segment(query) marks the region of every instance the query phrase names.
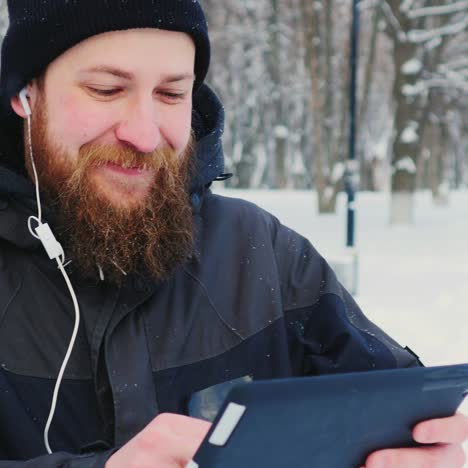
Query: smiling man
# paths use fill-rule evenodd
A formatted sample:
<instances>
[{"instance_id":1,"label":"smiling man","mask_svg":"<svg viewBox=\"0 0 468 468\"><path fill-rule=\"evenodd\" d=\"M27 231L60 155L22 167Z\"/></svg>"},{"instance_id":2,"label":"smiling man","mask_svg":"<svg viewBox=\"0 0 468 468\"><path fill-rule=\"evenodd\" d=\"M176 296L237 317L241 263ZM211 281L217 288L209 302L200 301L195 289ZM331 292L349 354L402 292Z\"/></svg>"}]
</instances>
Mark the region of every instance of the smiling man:
<instances>
[{"instance_id":1,"label":"smiling man","mask_svg":"<svg viewBox=\"0 0 468 468\"><path fill-rule=\"evenodd\" d=\"M188 187L192 157L192 91L194 80L195 44L188 34L154 29L131 30L108 32L86 39L62 54L49 65L44 73L28 87L29 98L35 111L32 121L32 147L44 200L56 208L58 230L66 247L67 254L82 273L92 276L98 267L105 277L119 283L126 272L139 272L151 275L156 280L164 277L191 254L193 229ZM11 105L18 115L26 117L20 99L14 98ZM25 158L28 174L33 181L32 158ZM157 61L146 60L155 50L159 51Z\"/></svg>"},{"instance_id":2,"label":"smiling man","mask_svg":"<svg viewBox=\"0 0 468 468\"><path fill-rule=\"evenodd\" d=\"M308 241L259 208L243 201L212 195L210 184L225 177L221 141L224 114L217 98L204 83L211 53L205 18L197 0L9 0L10 26L3 44L0 95L0 467L147 467L164 468L185 467L206 433L210 424L192 416L205 414L200 396L206 390L216 395L231 382L247 378L266 379L419 365L416 358L367 320L325 262ZM430 447L377 452L369 457L366 467L462 467L461 443L468 435L466 418L459 416L423 423L414 429L414 438ZM63 278L30 228L38 218L48 222L64 249L68 274L75 290L82 319L60 389L50 431L45 430L54 391L73 328L73 302ZM27 94L27 106L19 97L23 88ZM36 186L42 203L37 203Z\"/></svg>"}]
</instances>

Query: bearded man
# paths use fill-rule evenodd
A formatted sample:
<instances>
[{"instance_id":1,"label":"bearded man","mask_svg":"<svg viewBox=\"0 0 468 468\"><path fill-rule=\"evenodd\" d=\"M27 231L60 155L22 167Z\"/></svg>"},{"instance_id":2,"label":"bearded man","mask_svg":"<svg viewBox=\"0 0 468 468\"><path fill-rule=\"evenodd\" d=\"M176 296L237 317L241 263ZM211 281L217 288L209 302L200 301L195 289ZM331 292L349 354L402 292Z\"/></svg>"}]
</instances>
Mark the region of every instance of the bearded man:
<instances>
[{"instance_id":1,"label":"bearded man","mask_svg":"<svg viewBox=\"0 0 468 468\"><path fill-rule=\"evenodd\" d=\"M223 122L222 106L204 82L210 59L210 44L204 14L197 0L47 0L9 0L10 26L2 46L0 156L0 467L183 467L189 462L210 424L192 416L205 414L199 397L205 389L220 389L241 378L265 379L418 365L417 358L368 321L309 242L252 204L211 194L210 184L225 177L221 141ZM459 416L422 423L413 430L416 441L439 444L424 448L383 451L370 455L366 467L371 468L386 460L386 467L463 466L461 443L468 435L466 418ZM59 264L75 290L70 295L61 273L49 259L35 228L49 224L65 253ZM73 326L75 308L82 320L72 340L71 355L64 360Z\"/></svg>"}]
</instances>

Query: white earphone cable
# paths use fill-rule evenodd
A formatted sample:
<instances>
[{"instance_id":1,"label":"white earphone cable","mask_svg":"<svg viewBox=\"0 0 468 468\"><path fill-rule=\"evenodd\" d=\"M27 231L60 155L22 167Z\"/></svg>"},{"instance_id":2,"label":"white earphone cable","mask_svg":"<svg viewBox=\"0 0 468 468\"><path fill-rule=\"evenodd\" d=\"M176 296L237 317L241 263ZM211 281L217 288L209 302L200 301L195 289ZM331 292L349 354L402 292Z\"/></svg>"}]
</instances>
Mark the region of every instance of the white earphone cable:
<instances>
[{"instance_id":1,"label":"white earphone cable","mask_svg":"<svg viewBox=\"0 0 468 468\"><path fill-rule=\"evenodd\" d=\"M64 266L65 258L62 248L53 235L48 226L42 223L42 212L39 185L39 181L34 159L32 144L31 118L30 113L27 113L28 139L29 153L35 180L36 196L38 211L38 217L30 216L28 220L28 228L31 234L42 242L51 259L55 259L67 285L69 291L73 302L75 313L75 320L74 327L67 351L61 366L54 389L50 410L43 434L45 447L48 454L53 454L49 442L49 432L55 412L60 388L66 368L74 346L79 329L80 319L80 311L78 301L72 285ZM47 235L44 237L44 231L36 231L32 228L31 221L36 221L38 225L38 229L46 226L49 229L51 237Z\"/></svg>"},{"instance_id":2,"label":"white earphone cable","mask_svg":"<svg viewBox=\"0 0 468 468\"><path fill-rule=\"evenodd\" d=\"M65 370L72 352L79 328L80 320L80 315L78 302L71 283L66 271L65 270L62 261L56 258L58 265L67 284L70 294L72 298L75 310L75 322L73 331L67 351L59 372L55 386L50 410L47 422L44 431L44 441L48 454L52 453L49 442L49 431L55 412L59 391Z\"/></svg>"},{"instance_id":3,"label":"white earphone cable","mask_svg":"<svg viewBox=\"0 0 468 468\"><path fill-rule=\"evenodd\" d=\"M32 145L32 136L31 121L31 117L30 115L27 116L28 138L29 153L33 171L35 180L36 197L38 209L38 216L39 224L43 223L42 222L42 209L41 205L39 187L39 183L38 176L35 164Z\"/></svg>"}]
</instances>

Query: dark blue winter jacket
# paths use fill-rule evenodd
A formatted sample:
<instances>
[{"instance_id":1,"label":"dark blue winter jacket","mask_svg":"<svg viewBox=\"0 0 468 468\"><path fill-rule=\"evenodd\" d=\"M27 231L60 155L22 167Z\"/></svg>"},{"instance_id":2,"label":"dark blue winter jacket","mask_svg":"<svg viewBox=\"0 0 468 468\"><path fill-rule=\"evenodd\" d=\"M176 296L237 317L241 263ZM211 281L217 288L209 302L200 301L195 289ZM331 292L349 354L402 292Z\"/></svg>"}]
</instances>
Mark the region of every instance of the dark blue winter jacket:
<instances>
[{"instance_id":1,"label":"dark blue winter jacket","mask_svg":"<svg viewBox=\"0 0 468 468\"><path fill-rule=\"evenodd\" d=\"M213 94L206 87L195 102L194 125L198 134L198 176L193 182L192 195L197 233L195 255L167 281L159 283L132 278L121 288L71 275L81 309L82 323L59 396L57 409L50 433L50 444L55 453L46 456L43 432L51 401L54 384L70 339L74 321L74 309L62 276L36 239L28 232L27 219L35 210L33 186L26 178L3 167L0 171L0 468L51 467L102 467L114 448L123 445L160 412L207 415L205 389L224 389L224 383L244 378L264 379L409 366L417 363L415 358L365 318L354 301L338 282L332 270L307 240L281 224L274 216L245 201L212 195L208 185L224 171L221 138L223 121L222 108Z\"/></svg>"}]
</instances>

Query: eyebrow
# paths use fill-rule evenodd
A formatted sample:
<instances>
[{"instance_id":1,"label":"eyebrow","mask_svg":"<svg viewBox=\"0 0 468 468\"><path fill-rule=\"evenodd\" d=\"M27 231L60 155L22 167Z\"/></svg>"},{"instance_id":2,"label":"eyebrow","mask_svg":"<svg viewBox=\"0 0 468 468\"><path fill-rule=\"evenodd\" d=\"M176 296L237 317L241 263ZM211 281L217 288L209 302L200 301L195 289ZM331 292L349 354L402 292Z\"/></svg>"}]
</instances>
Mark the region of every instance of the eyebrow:
<instances>
[{"instance_id":1,"label":"eyebrow","mask_svg":"<svg viewBox=\"0 0 468 468\"><path fill-rule=\"evenodd\" d=\"M87 69L82 72L87 73L105 73L131 81L130 80L134 79L134 74L132 73L116 67L102 65ZM163 76L162 83L172 83L187 80L195 81L195 74L181 74L167 75Z\"/></svg>"}]
</instances>

